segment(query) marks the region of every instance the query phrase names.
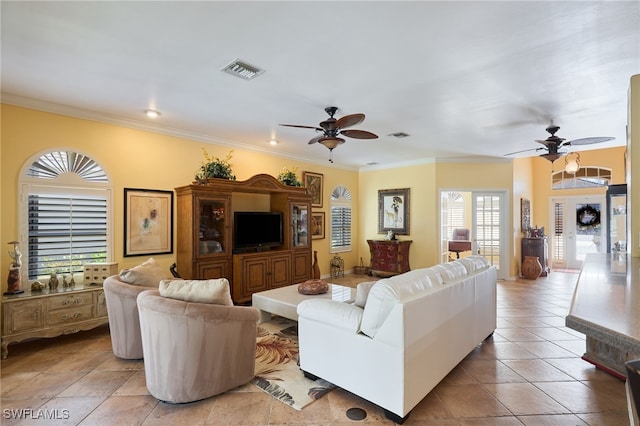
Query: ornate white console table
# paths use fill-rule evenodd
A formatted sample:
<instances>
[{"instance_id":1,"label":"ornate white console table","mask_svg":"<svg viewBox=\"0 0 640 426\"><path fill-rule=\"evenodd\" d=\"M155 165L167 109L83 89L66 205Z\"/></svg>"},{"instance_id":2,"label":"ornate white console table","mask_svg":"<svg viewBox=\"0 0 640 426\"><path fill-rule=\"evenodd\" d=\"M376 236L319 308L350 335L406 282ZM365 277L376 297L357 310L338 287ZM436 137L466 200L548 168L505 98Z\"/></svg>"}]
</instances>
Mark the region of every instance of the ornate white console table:
<instances>
[{"instance_id":1,"label":"ornate white console table","mask_svg":"<svg viewBox=\"0 0 640 426\"><path fill-rule=\"evenodd\" d=\"M625 377L625 362L640 358L640 258L633 258L629 256L608 253L587 255L580 273L566 322L566 326L586 335L586 351L582 358L599 368L621 378Z\"/></svg>"}]
</instances>

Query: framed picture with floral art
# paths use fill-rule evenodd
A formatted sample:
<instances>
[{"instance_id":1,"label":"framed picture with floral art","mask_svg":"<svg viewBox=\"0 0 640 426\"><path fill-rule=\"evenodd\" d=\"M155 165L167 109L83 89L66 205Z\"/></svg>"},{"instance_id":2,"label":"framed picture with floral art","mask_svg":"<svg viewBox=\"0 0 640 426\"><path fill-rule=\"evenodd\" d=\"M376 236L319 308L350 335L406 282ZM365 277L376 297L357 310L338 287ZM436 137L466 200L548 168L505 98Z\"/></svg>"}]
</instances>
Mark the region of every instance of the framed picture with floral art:
<instances>
[{"instance_id":1,"label":"framed picture with floral art","mask_svg":"<svg viewBox=\"0 0 640 426\"><path fill-rule=\"evenodd\" d=\"M173 252L173 191L124 188L124 257L157 254L168 254Z\"/></svg>"}]
</instances>

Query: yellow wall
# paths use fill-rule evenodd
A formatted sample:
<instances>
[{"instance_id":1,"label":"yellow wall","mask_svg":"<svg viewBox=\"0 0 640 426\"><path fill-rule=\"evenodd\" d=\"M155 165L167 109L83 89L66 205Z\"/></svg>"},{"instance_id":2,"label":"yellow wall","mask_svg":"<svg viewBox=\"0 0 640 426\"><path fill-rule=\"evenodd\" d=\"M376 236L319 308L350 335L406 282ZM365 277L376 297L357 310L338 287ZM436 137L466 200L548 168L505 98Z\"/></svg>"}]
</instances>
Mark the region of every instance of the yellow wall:
<instances>
[{"instance_id":1,"label":"yellow wall","mask_svg":"<svg viewBox=\"0 0 640 426\"><path fill-rule=\"evenodd\" d=\"M518 275L521 263L521 241L523 234L522 225L521 227L522 219L521 199L525 199L529 200L531 209L535 203L534 195L533 158L520 158L514 159L513 168L513 191L512 208L513 214L512 218L513 222L511 241L513 242L511 249L511 258L510 269L513 276ZM529 224L534 227L535 222Z\"/></svg>"},{"instance_id":2,"label":"yellow wall","mask_svg":"<svg viewBox=\"0 0 640 426\"><path fill-rule=\"evenodd\" d=\"M2 105L0 151L1 164L0 177L1 193L0 242L3 248L9 250L8 241L19 239L17 213L17 180L22 166L33 156L54 148L70 149L87 155L99 163L107 172L113 185L115 240L114 261L118 262L120 269L133 266L142 262L146 257L123 257L123 187L168 190L191 183L204 158L202 148L206 149L209 155L224 158L231 148L191 140L44 112L8 105ZM329 218L329 195L335 186L344 185L351 191L353 198L354 241L359 241L358 228L358 172L344 170L286 159L261 153L234 148L231 163L238 180L244 180L260 172L277 176L284 166L291 168L297 167L299 179L303 170L324 174L323 207L313 211L324 211ZM313 250L318 250L318 259L322 274L329 274L329 261L332 256L329 252L330 236L325 231L326 239L313 240ZM6 255L0 256L2 287L6 290L8 269L11 259ZM340 253L347 266L355 265L359 260L357 249L349 253ZM175 255L154 255L166 268L175 260Z\"/></svg>"},{"instance_id":3,"label":"yellow wall","mask_svg":"<svg viewBox=\"0 0 640 426\"><path fill-rule=\"evenodd\" d=\"M367 239L383 239L385 235L378 233L378 190L406 188L410 189L409 229L410 235L398 235L398 240L412 240L410 248L410 265L412 269L423 268L438 263L438 240L437 193L434 185L435 179L435 164L429 164L415 165L391 169L364 171L360 172L359 182L361 206L361 214L359 224L359 249L365 265L369 264L370 256Z\"/></svg>"}]
</instances>

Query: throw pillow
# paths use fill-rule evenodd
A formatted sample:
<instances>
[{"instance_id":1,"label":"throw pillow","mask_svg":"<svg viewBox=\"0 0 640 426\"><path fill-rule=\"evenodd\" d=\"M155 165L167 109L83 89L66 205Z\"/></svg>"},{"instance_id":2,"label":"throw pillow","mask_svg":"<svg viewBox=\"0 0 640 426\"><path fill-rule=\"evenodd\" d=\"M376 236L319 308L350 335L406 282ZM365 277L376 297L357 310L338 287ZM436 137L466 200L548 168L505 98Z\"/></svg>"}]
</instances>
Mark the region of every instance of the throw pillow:
<instances>
[{"instance_id":1,"label":"throw pillow","mask_svg":"<svg viewBox=\"0 0 640 426\"><path fill-rule=\"evenodd\" d=\"M359 307L364 308L371 288L375 283L375 281L370 282L362 282L357 284L356 291L356 295L354 305Z\"/></svg>"},{"instance_id":2,"label":"throw pillow","mask_svg":"<svg viewBox=\"0 0 640 426\"><path fill-rule=\"evenodd\" d=\"M129 269L124 269L119 273L120 280L128 284L152 287L157 288L161 280L168 278L168 273L165 273L159 263L153 258L149 258L148 260L139 265Z\"/></svg>"},{"instance_id":3,"label":"throw pillow","mask_svg":"<svg viewBox=\"0 0 640 426\"><path fill-rule=\"evenodd\" d=\"M200 280L161 280L159 287L160 296L190 302L215 304L227 306L234 306L231 298L229 282L226 278L218 278L220 279Z\"/></svg>"}]
</instances>

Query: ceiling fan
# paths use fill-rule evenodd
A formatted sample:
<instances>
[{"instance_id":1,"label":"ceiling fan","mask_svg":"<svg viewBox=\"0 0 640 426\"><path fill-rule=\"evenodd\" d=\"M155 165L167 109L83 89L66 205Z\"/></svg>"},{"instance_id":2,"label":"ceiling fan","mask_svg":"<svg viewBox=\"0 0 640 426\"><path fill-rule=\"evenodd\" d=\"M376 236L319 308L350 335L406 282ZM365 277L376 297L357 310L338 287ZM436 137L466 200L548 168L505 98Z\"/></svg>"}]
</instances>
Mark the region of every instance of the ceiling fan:
<instances>
[{"instance_id":1,"label":"ceiling fan","mask_svg":"<svg viewBox=\"0 0 640 426\"><path fill-rule=\"evenodd\" d=\"M333 163L332 156L332 152L335 147L345 142L345 139L339 136L344 136L357 139L374 139L379 137L375 134L364 130L345 129L359 124L363 122L365 118L364 114L359 113L347 115L337 119L334 116L338 109L336 106L325 107L325 111L329 116L329 118L319 123L319 127L302 125L280 124L281 126L313 129L322 133L308 141L309 145L317 142L327 147L330 151L330 156L329 161Z\"/></svg>"},{"instance_id":2,"label":"ceiling fan","mask_svg":"<svg viewBox=\"0 0 640 426\"><path fill-rule=\"evenodd\" d=\"M561 128L555 125L551 125L546 128L546 131L552 135L543 140L537 140L535 141L545 146L536 148L518 151L506 154L505 156L513 155L524 152L545 150L547 151L539 156L553 162L557 159L566 154L569 151L560 151L560 149L568 146L581 145L586 145L605 142L616 138L610 137L593 137L577 139L566 141L566 139L556 136L555 133Z\"/></svg>"}]
</instances>

